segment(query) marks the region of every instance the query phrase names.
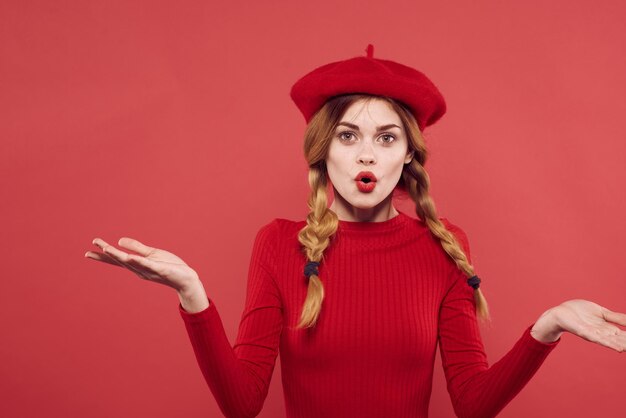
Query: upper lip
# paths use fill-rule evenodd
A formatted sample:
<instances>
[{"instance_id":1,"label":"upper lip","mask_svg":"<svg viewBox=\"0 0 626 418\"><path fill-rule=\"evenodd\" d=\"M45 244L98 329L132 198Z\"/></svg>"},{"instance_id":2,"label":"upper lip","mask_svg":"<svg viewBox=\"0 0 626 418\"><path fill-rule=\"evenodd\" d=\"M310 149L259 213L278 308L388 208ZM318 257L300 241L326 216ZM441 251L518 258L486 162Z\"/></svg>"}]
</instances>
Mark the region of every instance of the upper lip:
<instances>
[{"instance_id":1,"label":"upper lip","mask_svg":"<svg viewBox=\"0 0 626 418\"><path fill-rule=\"evenodd\" d=\"M375 175L370 171L360 171L354 179L358 181L365 177L370 179L372 181L377 181L377 179Z\"/></svg>"}]
</instances>

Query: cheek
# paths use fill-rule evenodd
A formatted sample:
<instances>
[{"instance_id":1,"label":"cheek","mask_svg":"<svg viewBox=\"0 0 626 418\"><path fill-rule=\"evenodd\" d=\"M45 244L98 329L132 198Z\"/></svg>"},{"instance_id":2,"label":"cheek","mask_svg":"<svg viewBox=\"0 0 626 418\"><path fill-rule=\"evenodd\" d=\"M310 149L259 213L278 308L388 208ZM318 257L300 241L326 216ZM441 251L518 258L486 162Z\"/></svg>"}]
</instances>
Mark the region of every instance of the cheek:
<instances>
[{"instance_id":1,"label":"cheek","mask_svg":"<svg viewBox=\"0 0 626 418\"><path fill-rule=\"evenodd\" d=\"M328 171L334 173L338 173L350 167L350 157L347 152L343 152L343 153L338 150L334 150L330 149L326 160L326 164Z\"/></svg>"},{"instance_id":2,"label":"cheek","mask_svg":"<svg viewBox=\"0 0 626 418\"><path fill-rule=\"evenodd\" d=\"M389 175L398 176L402 172L404 165L404 154L400 155L401 154L392 156L384 161L379 161L380 165L384 167L384 171Z\"/></svg>"},{"instance_id":3,"label":"cheek","mask_svg":"<svg viewBox=\"0 0 626 418\"><path fill-rule=\"evenodd\" d=\"M326 165L328 177L335 187L341 184L341 182L344 176L340 166L339 166L333 161L327 161Z\"/></svg>"}]
</instances>

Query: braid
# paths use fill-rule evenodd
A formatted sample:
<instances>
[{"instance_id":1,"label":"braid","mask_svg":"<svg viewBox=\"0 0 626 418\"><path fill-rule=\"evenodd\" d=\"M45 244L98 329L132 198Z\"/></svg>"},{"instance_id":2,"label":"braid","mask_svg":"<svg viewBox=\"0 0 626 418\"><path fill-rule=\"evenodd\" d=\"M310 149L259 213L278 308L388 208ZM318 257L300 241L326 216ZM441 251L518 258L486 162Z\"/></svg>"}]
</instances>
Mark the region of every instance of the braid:
<instances>
[{"instance_id":1,"label":"braid","mask_svg":"<svg viewBox=\"0 0 626 418\"><path fill-rule=\"evenodd\" d=\"M302 250L309 262L320 262L323 258L323 252L329 246L330 240L338 228L338 216L327 207L327 180L321 169L317 167L311 167L309 171L309 182L311 189L308 204L310 211L306 219L306 226L298 234L298 239L302 246ZM298 328L311 327L316 323L321 310L321 305L324 298L324 287L316 271L308 277L307 295L304 303Z\"/></svg>"},{"instance_id":2,"label":"braid","mask_svg":"<svg viewBox=\"0 0 626 418\"><path fill-rule=\"evenodd\" d=\"M428 193L430 182L429 177L423 166L427 156L425 148L416 154L417 158L413 158L403 172L402 177L406 190L416 205L416 213L420 219L422 219L428 227L433 235L439 239L443 248L446 252L454 261L458 268L464 272L469 278L475 275L474 268L469 262L461 246L454 235L448 231L444 224L438 218L434 202ZM488 307L486 300L480 289L478 288L474 290L474 294L478 315L480 319L486 321L490 319Z\"/></svg>"},{"instance_id":3,"label":"braid","mask_svg":"<svg viewBox=\"0 0 626 418\"><path fill-rule=\"evenodd\" d=\"M323 254L337 230L339 223L337 215L327 207L327 175L325 161L335 128L348 106L360 99L370 100L373 95L355 94L340 95L330 99L317 111L308 124L304 136L304 153L309 169L308 179L311 190L308 201L309 213L306 219L306 224L297 235L307 260L306 273L309 278L306 298L303 307L298 328L314 326L318 319L324 297L324 288L315 267L323 260ZM406 192L415 203L417 216L423 220L434 236L438 238L443 248L459 268L469 277L474 277L474 270L457 239L438 218L434 202L429 195L430 180L424 168L428 154L422 134L413 115L405 105L389 97L376 96L388 101L400 117L405 128L410 149L414 158L404 167L396 188L401 192ZM489 315L487 303L480 289L476 288L474 294L478 316L484 320L489 320Z\"/></svg>"}]
</instances>

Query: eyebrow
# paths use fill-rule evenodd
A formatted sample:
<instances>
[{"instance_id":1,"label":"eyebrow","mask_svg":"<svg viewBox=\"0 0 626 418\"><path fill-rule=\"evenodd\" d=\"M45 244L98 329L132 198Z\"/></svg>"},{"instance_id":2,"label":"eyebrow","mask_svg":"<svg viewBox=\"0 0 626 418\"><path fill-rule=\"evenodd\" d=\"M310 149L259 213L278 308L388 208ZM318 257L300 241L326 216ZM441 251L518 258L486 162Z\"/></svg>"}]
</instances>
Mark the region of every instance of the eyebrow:
<instances>
[{"instance_id":1,"label":"eyebrow","mask_svg":"<svg viewBox=\"0 0 626 418\"><path fill-rule=\"evenodd\" d=\"M394 124L386 124L388 125L384 125L377 127L378 132L379 131L389 129L395 127L399 129L401 129L398 125ZM360 130L358 126L358 125L353 124L348 122L341 122L337 125L344 125L358 131Z\"/></svg>"}]
</instances>

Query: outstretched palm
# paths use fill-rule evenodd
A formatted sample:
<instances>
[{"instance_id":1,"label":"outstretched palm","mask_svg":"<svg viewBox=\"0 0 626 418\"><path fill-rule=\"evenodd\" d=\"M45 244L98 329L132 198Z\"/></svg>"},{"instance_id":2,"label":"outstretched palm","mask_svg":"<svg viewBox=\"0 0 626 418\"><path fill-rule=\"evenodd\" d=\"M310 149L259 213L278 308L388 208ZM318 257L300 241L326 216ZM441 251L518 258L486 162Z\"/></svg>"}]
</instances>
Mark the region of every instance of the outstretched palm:
<instances>
[{"instance_id":1,"label":"outstretched palm","mask_svg":"<svg viewBox=\"0 0 626 418\"><path fill-rule=\"evenodd\" d=\"M163 284L178 290L198 279L198 274L180 258L172 253L165 250L148 246L132 238L124 237L117 242L121 247L135 252L136 254L128 253L118 249L99 238L93 239L93 244L102 249L102 253L88 251L84 256L89 258L129 269L144 279Z\"/></svg>"},{"instance_id":2,"label":"outstretched palm","mask_svg":"<svg viewBox=\"0 0 626 418\"><path fill-rule=\"evenodd\" d=\"M626 326L626 314L612 311L593 302L580 299L573 299L565 302L553 308L553 313L560 328L564 331L570 332L584 339L613 349L619 352L626 350L626 333L615 324Z\"/></svg>"}]
</instances>

